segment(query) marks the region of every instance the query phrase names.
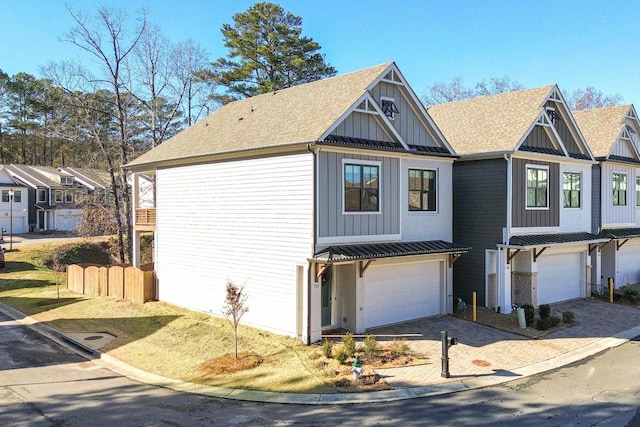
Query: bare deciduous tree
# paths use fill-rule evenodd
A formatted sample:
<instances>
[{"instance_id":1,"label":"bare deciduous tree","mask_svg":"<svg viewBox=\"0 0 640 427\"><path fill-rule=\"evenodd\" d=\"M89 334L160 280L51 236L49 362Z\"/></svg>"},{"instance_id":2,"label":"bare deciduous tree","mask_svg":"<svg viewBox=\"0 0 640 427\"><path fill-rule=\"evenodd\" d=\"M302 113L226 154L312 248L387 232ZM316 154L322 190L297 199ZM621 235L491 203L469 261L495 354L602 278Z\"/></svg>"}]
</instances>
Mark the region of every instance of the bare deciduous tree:
<instances>
[{"instance_id":1,"label":"bare deciduous tree","mask_svg":"<svg viewBox=\"0 0 640 427\"><path fill-rule=\"evenodd\" d=\"M234 330L235 356L236 360L238 357L238 326L243 315L248 311L248 307L246 305L247 296L244 292L244 286L238 288L230 279L226 285L226 293L225 304L222 311L223 314L231 324Z\"/></svg>"},{"instance_id":2,"label":"bare deciduous tree","mask_svg":"<svg viewBox=\"0 0 640 427\"><path fill-rule=\"evenodd\" d=\"M484 79L472 86L465 86L463 77L459 75L454 77L449 81L440 81L427 88L422 97L423 102L427 105L434 105L477 97L507 92L523 89L522 85L506 76Z\"/></svg>"},{"instance_id":3,"label":"bare deciduous tree","mask_svg":"<svg viewBox=\"0 0 640 427\"><path fill-rule=\"evenodd\" d=\"M588 86L584 89L579 89L571 92L567 98L567 102L572 110L582 110L619 105L624 101L622 95L618 93L611 95L607 95L592 86Z\"/></svg>"}]
</instances>

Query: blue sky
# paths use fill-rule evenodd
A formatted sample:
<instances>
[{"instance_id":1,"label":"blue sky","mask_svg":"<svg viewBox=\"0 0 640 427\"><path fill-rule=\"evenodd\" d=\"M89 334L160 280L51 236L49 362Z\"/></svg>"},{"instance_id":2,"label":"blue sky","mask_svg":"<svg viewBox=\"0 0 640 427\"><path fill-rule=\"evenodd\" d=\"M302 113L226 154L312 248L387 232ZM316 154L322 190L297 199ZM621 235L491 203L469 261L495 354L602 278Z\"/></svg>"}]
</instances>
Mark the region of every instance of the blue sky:
<instances>
[{"instance_id":1,"label":"blue sky","mask_svg":"<svg viewBox=\"0 0 640 427\"><path fill-rule=\"evenodd\" d=\"M639 3L635 0L573 0L569 1L497 0L317 0L284 0L276 2L285 9L303 18L303 33L319 42L328 62L341 74L392 60L396 62L412 87L420 95L435 81L446 81L460 74L468 86L486 78L507 76L528 88L556 83L565 94L590 85L607 94L621 93L625 102L640 105L640 26L638 22ZM160 26L164 34L174 42L190 39L197 41L210 53L212 60L226 55L220 30L223 23L232 23L232 15L247 10L255 1L235 0L118 0L105 1L83 0L2 0L0 12L0 69L10 74L23 71L40 77L39 66L51 61L76 57L80 53L69 44L59 41L60 35L74 25L64 5L92 13L100 4L125 9L132 19L141 7L148 8L150 21Z\"/></svg>"}]
</instances>

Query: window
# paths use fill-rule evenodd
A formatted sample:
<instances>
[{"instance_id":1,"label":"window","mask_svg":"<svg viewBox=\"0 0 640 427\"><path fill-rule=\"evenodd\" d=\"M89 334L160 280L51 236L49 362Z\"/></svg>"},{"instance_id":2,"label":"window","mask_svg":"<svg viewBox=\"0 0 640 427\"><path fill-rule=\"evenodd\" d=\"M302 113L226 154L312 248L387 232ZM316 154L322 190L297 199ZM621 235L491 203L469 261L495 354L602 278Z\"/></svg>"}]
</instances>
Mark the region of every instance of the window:
<instances>
[{"instance_id":1,"label":"window","mask_svg":"<svg viewBox=\"0 0 640 427\"><path fill-rule=\"evenodd\" d=\"M71 191L65 191L65 203L74 203L74 193Z\"/></svg>"},{"instance_id":2,"label":"window","mask_svg":"<svg viewBox=\"0 0 640 427\"><path fill-rule=\"evenodd\" d=\"M60 177L61 183L62 185L66 185L70 186L73 185L74 179L74 177L72 176L62 176Z\"/></svg>"},{"instance_id":3,"label":"window","mask_svg":"<svg viewBox=\"0 0 640 427\"><path fill-rule=\"evenodd\" d=\"M560 116L553 107L547 107L546 110L547 116L548 114L549 119L553 124L557 124L560 120Z\"/></svg>"},{"instance_id":4,"label":"window","mask_svg":"<svg viewBox=\"0 0 640 427\"><path fill-rule=\"evenodd\" d=\"M64 191L60 190L55 190L55 194L54 192L55 198L55 202L60 203L62 203L64 199Z\"/></svg>"},{"instance_id":5,"label":"window","mask_svg":"<svg viewBox=\"0 0 640 427\"><path fill-rule=\"evenodd\" d=\"M548 168L527 167L527 195L526 208L548 208Z\"/></svg>"},{"instance_id":6,"label":"window","mask_svg":"<svg viewBox=\"0 0 640 427\"><path fill-rule=\"evenodd\" d=\"M388 98L382 97L381 100L381 108L385 115L392 120L396 117L394 116L399 113L399 111L396 106L393 98Z\"/></svg>"},{"instance_id":7,"label":"window","mask_svg":"<svg viewBox=\"0 0 640 427\"><path fill-rule=\"evenodd\" d=\"M37 192L37 202L39 203L46 202L46 190L44 189L38 189Z\"/></svg>"},{"instance_id":8,"label":"window","mask_svg":"<svg viewBox=\"0 0 640 427\"><path fill-rule=\"evenodd\" d=\"M627 188L626 179L626 175L624 174L613 173L613 206L626 206L627 203L626 198L626 192Z\"/></svg>"},{"instance_id":9,"label":"window","mask_svg":"<svg viewBox=\"0 0 640 427\"><path fill-rule=\"evenodd\" d=\"M436 211L436 170L423 170L409 169L409 211Z\"/></svg>"},{"instance_id":10,"label":"window","mask_svg":"<svg viewBox=\"0 0 640 427\"><path fill-rule=\"evenodd\" d=\"M636 178L636 206L640 207L640 176L639 176L637 177Z\"/></svg>"},{"instance_id":11,"label":"window","mask_svg":"<svg viewBox=\"0 0 640 427\"><path fill-rule=\"evenodd\" d=\"M13 195L13 202L20 203L21 203L21 199L22 191L18 190L14 190ZM2 190L2 202L6 203L10 202L9 191L11 190Z\"/></svg>"},{"instance_id":12,"label":"window","mask_svg":"<svg viewBox=\"0 0 640 427\"><path fill-rule=\"evenodd\" d=\"M344 208L346 212L379 212L379 166L366 164L344 164Z\"/></svg>"},{"instance_id":13,"label":"window","mask_svg":"<svg viewBox=\"0 0 640 427\"><path fill-rule=\"evenodd\" d=\"M579 208L580 206L581 174L573 172L565 172L563 175L563 192L564 208Z\"/></svg>"}]
</instances>

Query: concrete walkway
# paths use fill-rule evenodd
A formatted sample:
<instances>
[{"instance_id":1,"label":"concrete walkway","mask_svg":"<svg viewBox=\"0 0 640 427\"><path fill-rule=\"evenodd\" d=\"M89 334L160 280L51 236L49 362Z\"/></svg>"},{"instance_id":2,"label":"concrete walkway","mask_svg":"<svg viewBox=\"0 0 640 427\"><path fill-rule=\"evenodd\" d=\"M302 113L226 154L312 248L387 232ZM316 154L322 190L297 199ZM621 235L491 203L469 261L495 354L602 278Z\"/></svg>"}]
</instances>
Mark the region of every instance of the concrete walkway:
<instances>
[{"instance_id":1,"label":"concrete walkway","mask_svg":"<svg viewBox=\"0 0 640 427\"><path fill-rule=\"evenodd\" d=\"M82 343L27 316L0 302L0 311L49 338L118 373L139 381L176 390L223 398L264 402L318 405L392 401L445 394L495 385L536 374L567 365L621 344L640 335L640 309L593 300L584 299L553 305L553 312L573 311L579 324L539 339L533 339L448 316L425 319L375 330L376 336L407 337L413 349L429 356L430 364L407 367L380 369L376 370L393 389L388 391L336 394L302 394L265 392L214 387L184 382L149 373L128 365ZM440 331L446 329L453 336L459 337L459 344L449 349L451 378L441 377L440 354L441 350Z\"/></svg>"}]
</instances>

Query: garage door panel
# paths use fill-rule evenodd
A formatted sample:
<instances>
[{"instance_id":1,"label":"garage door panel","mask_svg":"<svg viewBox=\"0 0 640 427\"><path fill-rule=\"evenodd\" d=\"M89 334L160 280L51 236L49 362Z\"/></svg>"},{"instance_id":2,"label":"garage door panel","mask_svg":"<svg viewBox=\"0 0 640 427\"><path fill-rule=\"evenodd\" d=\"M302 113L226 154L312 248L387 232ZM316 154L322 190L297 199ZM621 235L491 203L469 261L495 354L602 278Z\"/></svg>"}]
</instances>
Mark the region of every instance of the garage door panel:
<instances>
[{"instance_id":1,"label":"garage door panel","mask_svg":"<svg viewBox=\"0 0 640 427\"><path fill-rule=\"evenodd\" d=\"M548 304L581 297L582 261L582 252L576 252L574 253L568 253L554 254L540 257L538 264L537 289L537 296L538 304Z\"/></svg>"},{"instance_id":2,"label":"garage door panel","mask_svg":"<svg viewBox=\"0 0 640 427\"><path fill-rule=\"evenodd\" d=\"M394 323L421 317L440 314L441 286L441 276L439 262L418 263L375 267L369 269L365 285L366 328L369 328L386 324Z\"/></svg>"},{"instance_id":3,"label":"garage door panel","mask_svg":"<svg viewBox=\"0 0 640 427\"><path fill-rule=\"evenodd\" d=\"M640 244L636 243L635 240L630 240L622 246L620 248L617 255L616 266L616 287L624 286L628 283L640 283Z\"/></svg>"}]
</instances>

